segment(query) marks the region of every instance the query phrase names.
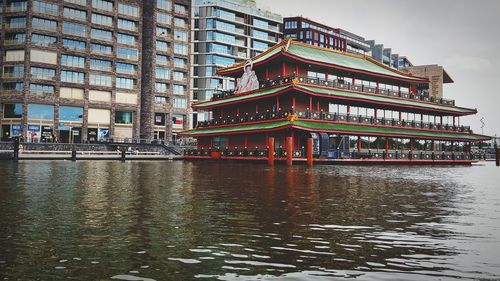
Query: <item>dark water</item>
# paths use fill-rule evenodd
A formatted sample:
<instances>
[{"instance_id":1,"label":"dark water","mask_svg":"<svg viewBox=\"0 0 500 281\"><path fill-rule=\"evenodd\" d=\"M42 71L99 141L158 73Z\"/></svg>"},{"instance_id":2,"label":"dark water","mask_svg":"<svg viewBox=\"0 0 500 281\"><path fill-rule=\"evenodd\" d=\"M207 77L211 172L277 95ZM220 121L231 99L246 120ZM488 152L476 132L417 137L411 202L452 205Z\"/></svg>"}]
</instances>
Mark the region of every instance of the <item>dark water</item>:
<instances>
[{"instance_id":1,"label":"dark water","mask_svg":"<svg viewBox=\"0 0 500 281\"><path fill-rule=\"evenodd\" d=\"M500 169L491 164L468 167L349 167L317 166L311 169L303 166L270 168L260 164L225 164L200 162L27 162L0 162L0 280L110 280L114 277L123 280L258 280L321 280L352 278L359 280L401 280L500 279Z\"/></svg>"}]
</instances>

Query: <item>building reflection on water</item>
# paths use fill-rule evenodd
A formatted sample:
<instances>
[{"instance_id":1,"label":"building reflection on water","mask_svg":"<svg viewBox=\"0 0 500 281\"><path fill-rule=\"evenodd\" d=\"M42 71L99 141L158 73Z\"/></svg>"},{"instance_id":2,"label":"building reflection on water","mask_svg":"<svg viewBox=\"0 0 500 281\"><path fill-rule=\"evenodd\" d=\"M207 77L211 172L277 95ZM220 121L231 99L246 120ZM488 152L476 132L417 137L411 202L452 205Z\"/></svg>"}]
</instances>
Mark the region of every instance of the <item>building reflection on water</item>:
<instances>
[{"instance_id":1,"label":"building reflection on water","mask_svg":"<svg viewBox=\"0 0 500 281\"><path fill-rule=\"evenodd\" d=\"M470 274L467 268L447 261L464 252L448 241L465 235L454 230L452 217L467 216L467 211L460 208L461 201L466 199L471 187L434 178L440 171L453 172L457 168L365 167L269 167L261 165L184 162L39 162L1 163L0 214L1 221L0 246L0 272L10 280L55 280L76 277L91 280L102 280L118 274L130 274L161 280L185 280L203 276L274 275L311 271L333 276L346 276L345 272L360 274L371 271L447 275L454 271L463 276Z\"/></svg>"}]
</instances>

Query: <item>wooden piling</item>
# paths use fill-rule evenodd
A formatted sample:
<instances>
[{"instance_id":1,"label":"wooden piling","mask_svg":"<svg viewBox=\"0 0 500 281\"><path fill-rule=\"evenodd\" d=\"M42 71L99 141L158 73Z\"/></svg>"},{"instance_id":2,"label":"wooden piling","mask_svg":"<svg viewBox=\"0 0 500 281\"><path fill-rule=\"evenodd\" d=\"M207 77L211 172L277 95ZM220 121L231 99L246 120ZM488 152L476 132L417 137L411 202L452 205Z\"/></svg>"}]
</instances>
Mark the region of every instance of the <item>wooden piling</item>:
<instances>
[{"instance_id":1,"label":"wooden piling","mask_svg":"<svg viewBox=\"0 0 500 281\"><path fill-rule=\"evenodd\" d=\"M125 162L126 158L126 152L124 148L121 152L121 161L124 162Z\"/></svg>"},{"instance_id":2,"label":"wooden piling","mask_svg":"<svg viewBox=\"0 0 500 281\"><path fill-rule=\"evenodd\" d=\"M76 154L77 154L75 149L72 150L71 159L72 161L76 161Z\"/></svg>"},{"instance_id":3,"label":"wooden piling","mask_svg":"<svg viewBox=\"0 0 500 281\"><path fill-rule=\"evenodd\" d=\"M287 166L292 166L293 152L293 137L287 137L286 140L286 162Z\"/></svg>"},{"instance_id":4,"label":"wooden piling","mask_svg":"<svg viewBox=\"0 0 500 281\"><path fill-rule=\"evenodd\" d=\"M307 166L313 166L313 139L311 138L307 138L307 145L306 149L307 161Z\"/></svg>"},{"instance_id":5,"label":"wooden piling","mask_svg":"<svg viewBox=\"0 0 500 281\"><path fill-rule=\"evenodd\" d=\"M274 153L275 141L274 137L269 137L268 140L268 165L273 166L274 164L275 156L274 158Z\"/></svg>"},{"instance_id":6,"label":"wooden piling","mask_svg":"<svg viewBox=\"0 0 500 281\"><path fill-rule=\"evenodd\" d=\"M13 158L16 162L18 160L19 156L20 145L20 141L19 137L15 137L14 140L14 147Z\"/></svg>"},{"instance_id":7,"label":"wooden piling","mask_svg":"<svg viewBox=\"0 0 500 281\"><path fill-rule=\"evenodd\" d=\"M497 148L496 151L496 166L500 166L500 149Z\"/></svg>"}]
</instances>

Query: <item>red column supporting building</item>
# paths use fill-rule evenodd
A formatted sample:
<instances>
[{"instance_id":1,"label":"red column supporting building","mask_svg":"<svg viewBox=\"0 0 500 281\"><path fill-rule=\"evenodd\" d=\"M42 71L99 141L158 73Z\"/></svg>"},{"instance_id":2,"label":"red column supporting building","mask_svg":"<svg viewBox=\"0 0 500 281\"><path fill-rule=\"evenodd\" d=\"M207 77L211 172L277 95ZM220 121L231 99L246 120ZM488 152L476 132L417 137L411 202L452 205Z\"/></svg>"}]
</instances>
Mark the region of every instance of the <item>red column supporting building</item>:
<instances>
[{"instance_id":1,"label":"red column supporting building","mask_svg":"<svg viewBox=\"0 0 500 281\"><path fill-rule=\"evenodd\" d=\"M266 67L265 78L267 80L269 80L269 69L270 68Z\"/></svg>"},{"instance_id":2,"label":"red column supporting building","mask_svg":"<svg viewBox=\"0 0 500 281\"><path fill-rule=\"evenodd\" d=\"M268 140L268 164L271 166L275 165L274 164L274 152L275 142L274 137L269 137Z\"/></svg>"},{"instance_id":3,"label":"red column supporting building","mask_svg":"<svg viewBox=\"0 0 500 281\"><path fill-rule=\"evenodd\" d=\"M308 139L307 137L306 155L307 153L307 165L309 166L313 166L313 140L310 136Z\"/></svg>"},{"instance_id":4,"label":"red column supporting building","mask_svg":"<svg viewBox=\"0 0 500 281\"><path fill-rule=\"evenodd\" d=\"M312 96L309 96L309 110L312 111L312 104L313 100L312 102Z\"/></svg>"},{"instance_id":5,"label":"red column supporting building","mask_svg":"<svg viewBox=\"0 0 500 281\"><path fill-rule=\"evenodd\" d=\"M414 148L414 140L412 139L410 139L410 151L413 152Z\"/></svg>"},{"instance_id":6,"label":"red column supporting building","mask_svg":"<svg viewBox=\"0 0 500 281\"><path fill-rule=\"evenodd\" d=\"M357 145L357 149L359 154L361 151L362 145L361 136L358 136Z\"/></svg>"},{"instance_id":7,"label":"red column supporting building","mask_svg":"<svg viewBox=\"0 0 500 281\"><path fill-rule=\"evenodd\" d=\"M386 137L385 148L386 153L388 153L389 147L389 141L388 137Z\"/></svg>"},{"instance_id":8,"label":"red column supporting building","mask_svg":"<svg viewBox=\"0 0 500 281\"><path fill-rule=\"evenodd\" d=\"M279 111L280 107L279 100L279 96L276 96L276 111Z\"/></svg>"},{"instance_id":9,"label":"red column supporting building","mask_svg":"<svg viewBox=\"0 0 500 281\"><path fill-rule=\"evenodd\" d=\"M286 65L283 61L282 66L282 77L284 78L286 75Z\"/></svg>"},{"instance_id":10,"label":"red column supporting building","mask_svg":"<svg viewBox=\"0 0 500 281\"><path fill-rule=\"evenodd\" d=\"M286 162L287 166L292 166L293 154L293 137L287 137L286 140Z\"/></svg>"}]
</instances>

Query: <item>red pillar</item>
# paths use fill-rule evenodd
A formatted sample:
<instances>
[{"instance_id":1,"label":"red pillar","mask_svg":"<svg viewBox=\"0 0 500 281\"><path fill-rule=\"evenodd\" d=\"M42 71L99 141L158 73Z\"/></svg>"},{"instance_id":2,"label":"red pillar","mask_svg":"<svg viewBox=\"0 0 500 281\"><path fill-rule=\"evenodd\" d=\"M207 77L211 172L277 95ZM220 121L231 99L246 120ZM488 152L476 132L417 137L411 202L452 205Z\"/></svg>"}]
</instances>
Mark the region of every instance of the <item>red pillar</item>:
<instances>
[{"instance_id":1,"label":"red pillar","mask_svg":"<svg viewBox=\"0 0 500 281\"><path fill-rule=\"evenodd\" d=\"M386 153L388 153L389 147L389 142L388 137L386 137L385 148Z\"/></svg>"},{"instance_id":2,"label":"red pillar","mask_svg":"<svg viewBox=\"0 0 500 281\"><path fill-rule=\"evenodd\" d=\"M269 137L268 140L268 164L271 166L275 165L274 164L274 152L275 142L274 137Z\"/></svg>"},{"instance_id":3,"label":"red pillar","mask_svg":"<svg viewBox=\"0 0 500 281\"><path fill-rule=\"evenodd\" d=\"M293 111L295 111L296 99L294 95L292 98L292 107Z\"/></svg>"},{"instance_id":4,"label":"red pillar","mask_svg":"<svg viewBox=\"0 0 500 281\"><path fill-rule=\"evenodd\" d=\"M320 112L320 102L318 99L317 103L317 107L316 111L319 112Z\"/></svg>"},{"instance_id":5,"label":"red pillar","mask_svg":"<svg viewBox=\"0 0 500 281\"><path fill-rule=\"evenodd\" d=\"M431 142L431 151L435 151L435 143L433 139Z\"/></svg>"},{"instance_id":6,"label":"red pillar","mask_svg":"<svg viewBox=\"0 0 500 281\"><path fill-rule=\"evenodd\" d=\"M325 75L325 79L327 82L329 77L328 70L328 69L326 69Z\"/></svg>"},{"instance_id":7,"label":"red pillar","mask_svg":"<svg viewBox=\"0 0 500 281\"><path fill-rule=\"evenodd\" d=\"M266 67L265 78L267 80L269 80L269 69L270 68Z\"/></svg>"},{"instance_id":8,"label":"red pillar","mask_svg":"<svg viewBox=\"0 0 500 281\"><path fill-rule=\"evenodd\" d=\"M307 159L307 164L308 166L312 166L313 164L313 140L310 136L308 139L307 137L307 145L306 149Z\"/></svg>"},{"instance_id":9,"label":"red pillar","mask_svg":"<svg viewBox=\"0 0 500 281\"><path fill-rule=\"evenodd\" d=\"M295 71L297 78L299 74L299 66L298 63L295 67Z\"/></svg>"},{"instance_id":10,"label":"red pillar","mask_svg":"<svg viewBox=\"0 0 500 281\"><path fill-rule=\"evenodd\" d=\"M286 75L286 65L283 61L282 66L282 77L285 77Z\"/></svg>"},{"instance_id":11,"label":"red pillar","mask_svg":"<svg viewBox=\"0 0 500 281\"><path fill-rule=\"evenodd\" d=\"M350 105L347 105L347 114L350 114Z\"/></svg>"},{"instance_id":12,"label":"red pillar","mask_svg":"<svg viewBox=\"0 0 500 281\"><path fill-rule=\"evenodd\" d=\"M279 111L280 106L279 101L279 96L276 96L276 111Z\"/></svg>"},{"instance_id":13,"label":"red pillar","mask_svg":"<svg viewBox=\"0 0 500 281\"><path fill-rule=\"evenodd\" d=\"M357 149L359 154L361 152L362 144L361 138L362 137L358 136L357 145Z\"/></svg>"},{"instance_id":14,"label":"red pillar","mask_svg":"<svg viewBox=\"0 0 500 281\"><path fill-rule=\"evenodd\" d=\"M402 119L402 112L399 112L399 121L403 120ZM408 121L408 120L407 119L407 121Z\"/></svg>"},{"instance_id":15,"label":"red pillar","mask_svg":"<svg viewBox=\"0 0 500 281\"><path fill-rule=\"evenodd\" d=\"M375 108L374 111L374 119L376 120L378 118L377 113L378 110Z\"/></svg>"},{"instance_id":16,"label":"red pillar","mask_svg":"<svg viewBox=\"0 0 500 281\"><path fill-rule=\"evenodd\" d=\"M287 166L292 166L293 152L293 137L287 137L286 140L286 154L287 152L286 158L286 162Z\"/></svg>"},{"instance_id":17,"label":"red pillar","mask_svg":"<svg viewBox=\"0 0 500 281\"><path fill-rule=\"evenodd\" d=\"M413 151L414 149L414 140L412 139L410 139L410 151Z\"/></svg>"}]
</instances>

